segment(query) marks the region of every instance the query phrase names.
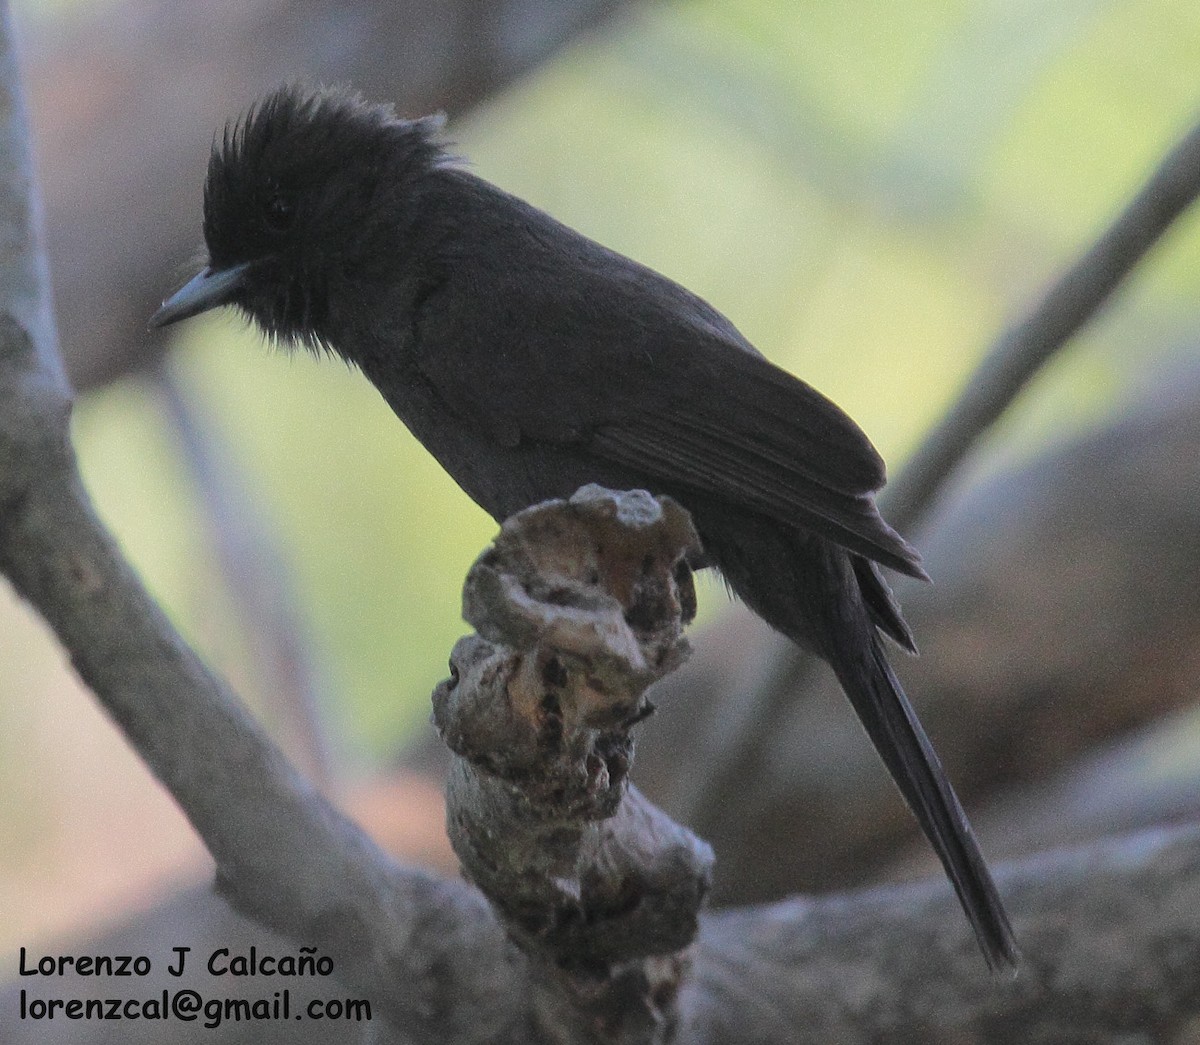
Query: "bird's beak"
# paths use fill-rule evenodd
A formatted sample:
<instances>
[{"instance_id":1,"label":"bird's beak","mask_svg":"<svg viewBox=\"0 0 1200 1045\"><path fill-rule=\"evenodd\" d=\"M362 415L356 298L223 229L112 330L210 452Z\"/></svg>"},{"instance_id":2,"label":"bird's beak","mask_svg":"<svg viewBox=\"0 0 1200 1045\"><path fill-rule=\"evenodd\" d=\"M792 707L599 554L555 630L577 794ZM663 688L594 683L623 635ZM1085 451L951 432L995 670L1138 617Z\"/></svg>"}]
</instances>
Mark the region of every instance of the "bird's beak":
<instances>
[{"instance_id":1,"label":"bird's beak","mask_svg":"<svg viewBox=\"0 0 1200 1045\"><path fill-rule=\"evenodd\" d=\"M251 263L245 262L222 269L205 267L176 292L165 300L149 321L149 328L160 328L229 302L234 293L243 286Z\"/></svg>"}]
</instances>

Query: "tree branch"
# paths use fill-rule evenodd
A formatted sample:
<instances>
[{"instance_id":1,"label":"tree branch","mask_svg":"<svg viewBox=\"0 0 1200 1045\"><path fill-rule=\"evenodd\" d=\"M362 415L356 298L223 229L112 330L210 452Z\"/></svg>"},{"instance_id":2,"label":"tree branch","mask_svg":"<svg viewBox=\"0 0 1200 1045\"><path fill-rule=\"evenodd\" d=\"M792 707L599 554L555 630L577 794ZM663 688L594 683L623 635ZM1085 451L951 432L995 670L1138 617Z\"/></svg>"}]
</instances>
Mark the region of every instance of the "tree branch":
<instances>
[{"instance_id":1,"label":"tree branch","mask_svg":"<svg viewBox=\"0 0 1200 1045\"><path fill-rule=\"evenodd\" d=\"M1200 194L1200 123L1175 145L1114 221L1084 253L1054 281L1030 311L1001 334L969 380L965 390L910 457L899 476L886 487L879 501L884 515L901 531L915 531L931 510L944 484L992 425L1047 362L1101 310L1145 256Z\"/></svg>"},{"instance_id":2,"label":"tree branch","mask_svg":"<svg viewBox=\"0 0 1200 1045\"><path fill-rule=\"evenodd\" d=\"M618 494L587 486L566 502L552 501L510 517L493 546L471 569L464 592L464 614L480 634L460 641L451 660L453 677L434 694L435 724L454 753L447 791L449 833L466 875L486 893L513 938L534 960L535 1007L548 1041L659 1042L669 1040L675 1024L675 1000L711 877L710 848L670 820L626 782L634 751L630 729L652 711L643 694L648 684L677 667L688 651L681 629L696 604L684 556L699 549L689 517L675 504L638 491Z\"/></svg>"},{"instance_id":3,"label":"tree branch","mask_svg":"<svg viewBox=\"0 0 1200 1045\"><path fill-rule=\"evenodd\" d=\"M307 630L278 537L266 518L260 504L250 493L246 475L229 453L209 415L197 408L162 357L147 369L153 388L181 446L183 459L202 498L205 519L225 580L243 617L243 631L252 649L253 661L265 683L268 716L283 744L307 774L324 788L336 777L316 682L323 673L304 641Z\"/></svg>"},{"instance_id":4,"label":"tree branch","mask_svg":"<svg viewBox=\"0 0 1200 1045\"><path fill-rule=\"evenodd\" d=\"M1022 945L1024 963L1014 982L1002 984L988 977L970 952L973 942L956 909L952 892L943 880L733 911L706 918L695 952L694 978L685 990L683 1039L695 1045L738 1045L747 1041L799 1045L871 1045L880 1041L954 1045L964 1042L1017 1042L1034 1045L1132 1040L1190 1042L1200 1008L1200 906L1194 897L1200 876L1200 830L1194 827L1113 838L1088 848L1047 854L1001 868L998 878Z\"/></svg>"},{"instance_id":5,"label":"tree branch","mask_svg":"<svg viewBox=\"0 0 1200 1045\"><path fill-rule=\"evenodd\" d=\"M1200 1008L1200 907L1194 896L1200 876L1200 828L1190 826L1102 840L1087 847L1041 855L997 869L1023 945L1025 961L1015 981L999 984L978 962L970 932L944 879L746 908L703 916L680 995L677 1040L692 1045L873 1045L882 1042L958 1045L963 1042L1017 1042L1034 1045L1132 1040L1189 1043ZM272 940L217 909L212 898L193 894L77 951L89 953L141 953L180 938L214 947L271 947ZM187 1045L327 1041L315 1024L225 1024L211 1031L198 1024L143 1024L127 1026L129 1043ZM88 997L112 993L103 981L70 973L46 986L47 997ZM113 1039L104 1023L71 1024L70 1045L105 1045ZM11 1028L11 1045L45 1045L45 1027L26 1021ZM10 982L0 993L0 1011L15 1012L17 991L28 982ZM497 1040L525 1045L536 1039L518 1031ZM254 986L251 981L233 986L241 994ZM456 1041L451 1026L440 1041ZM450 960L476 960L468 951ZM182 985L203 988L203 979Z\"/></svg>"}]
</instances>

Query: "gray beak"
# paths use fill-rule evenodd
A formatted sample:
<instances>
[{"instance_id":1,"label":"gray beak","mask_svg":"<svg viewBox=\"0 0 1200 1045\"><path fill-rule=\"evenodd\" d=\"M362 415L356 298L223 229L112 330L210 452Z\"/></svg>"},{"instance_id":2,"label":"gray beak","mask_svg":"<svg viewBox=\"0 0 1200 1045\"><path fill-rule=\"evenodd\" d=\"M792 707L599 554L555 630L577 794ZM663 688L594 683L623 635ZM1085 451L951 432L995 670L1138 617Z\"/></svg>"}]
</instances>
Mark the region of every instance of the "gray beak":
<instances>
[{"instance_id":1,"label":"gray beak","mask_svg":"<svg viewBox=\"0 0 1200 1045\"><path fill-rule=\"evenodd\" d=\"M224 269L204 268L165 301L149 320L149 327L153 329L166 326L227 303L236 291L244 285L245 276L252 264L247 261Z\"/></svg>"}]
</instances>

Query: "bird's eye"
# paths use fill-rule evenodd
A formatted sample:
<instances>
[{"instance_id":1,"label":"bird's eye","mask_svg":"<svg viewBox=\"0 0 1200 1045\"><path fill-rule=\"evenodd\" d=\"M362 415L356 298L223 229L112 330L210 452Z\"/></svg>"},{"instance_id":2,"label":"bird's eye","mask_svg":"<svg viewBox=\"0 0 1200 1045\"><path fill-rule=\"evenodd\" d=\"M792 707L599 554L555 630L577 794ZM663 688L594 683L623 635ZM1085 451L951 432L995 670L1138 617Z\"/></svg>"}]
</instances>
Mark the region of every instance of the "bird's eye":
<instances>
[{"instance_id":1,"label":"bird's eye","mask_svg":"<svg viewBox=\"0 0 1200 1045\"><path fill-rule=\"evenodd\" d=\"M294 206L291 200L281 193L275 193L268 199L265 214L267 224L273 231L281 232L290 227L294 216Z\"/></svg>"}]
</instances>

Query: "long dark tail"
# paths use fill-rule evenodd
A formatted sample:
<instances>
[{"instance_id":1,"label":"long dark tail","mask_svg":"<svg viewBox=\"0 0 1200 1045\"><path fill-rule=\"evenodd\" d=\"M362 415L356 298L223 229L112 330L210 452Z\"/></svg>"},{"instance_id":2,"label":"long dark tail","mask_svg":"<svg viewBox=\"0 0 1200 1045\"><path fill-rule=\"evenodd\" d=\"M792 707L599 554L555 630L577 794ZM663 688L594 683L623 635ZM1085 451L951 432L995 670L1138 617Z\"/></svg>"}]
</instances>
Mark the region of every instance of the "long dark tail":
<instances>
[{"instance_id":1,"label":"long dark tail","mask_svg":"<svg viewBox=\"0 0 1200 1045\"><path fill-rule=\"evenodd\" d=\"M830 656L830 663L870 738L941 861L975 933L987 963L993 972L1008 973L1015 971L1019 955L1008 917L964 812L933 747L885 656L879 637L871 630L869 637L837 644L845 652Z\"/></svg>"},{"instance_id":2,"label":"long dark tail","mask_svg":"<svg viewBox=\"0 0 1200 1045\"><path fill-rule=\"evenodd\" d=\"M770 625L829 662L870 738L944 866L990 967L1000 973L1014 970L1019 956L1008 918L965 815L932 746L884 655L880 630L911 651L914 641L886 584L874 564L813 534L787 529L777 523L720 505L691 502L706 551L736 593Z\"/></svg>"}]
</instances>

